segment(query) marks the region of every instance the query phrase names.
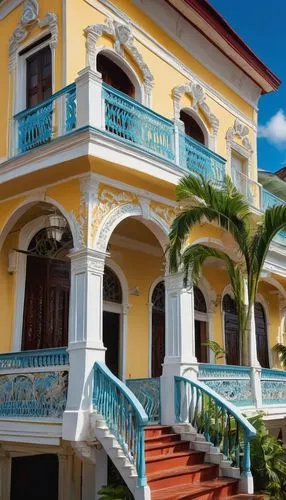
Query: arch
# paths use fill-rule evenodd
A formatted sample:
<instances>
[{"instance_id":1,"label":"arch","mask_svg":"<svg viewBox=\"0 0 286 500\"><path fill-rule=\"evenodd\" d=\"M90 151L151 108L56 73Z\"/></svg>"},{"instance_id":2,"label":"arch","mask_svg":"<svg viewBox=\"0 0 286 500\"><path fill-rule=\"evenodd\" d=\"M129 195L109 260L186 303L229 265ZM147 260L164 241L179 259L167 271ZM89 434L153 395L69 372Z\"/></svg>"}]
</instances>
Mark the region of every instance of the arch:
<instances>
[{"instance_id":1,"label":"arch","mask_svg":"<svg viewBox=\"0 0 286 500\"><path fill-rule=\"evenodd\" d=\"M134 39L132 30L130 26L119 22L109 17L106 19L105 24L97 24L88 26L84 31L86 38L86 47L87 65L94 70L96 69L96 52L102 48L95 45L102 35L106 35L112 38L113 42L113 50L122 57L124 57L124 49L126 51L142 71L144 84L145 105L150 107L152 86L154 85L154 78L142 55L134 44Z\"/></svg>"},{"instance_id":2,"label":"arch","mask_svg":"<svg viewBox=\"0 0 286 500\"><path fill-rule=\"evenodd\" d=\"M174 87L172 93L173 97L174 113L174 117L175 121L178 121L180 117L181 101L183 95L186 94L190 96L192 100L192 109L194 114L199 118L198 113L198 109L206 119L206 128L209 129L210 127L210 133L214 139L217 135L219 125L219 121L217 117L211 111L206 101L205 93L203 87L198 83L194 81L190 80L184 84ZM209 141L209 147L214 148L214 141Z\"/></svg>"},{"instance_id":3,"label":"arch","mask_svg":"<svg viewBox=\"0 0 286 500\"><path fill-rule=\"evenodd\" d=\"M108 257L106 260L105 267L110 269L118 281L121 289L121 299L120 303L118 302L107 301L103 299L103 318L106 313L119 314L119 330L118 334L119 336L118 340L119 345L118 354L118 375L121 380L125 379L126 358L127 348L128 317L128 282L121 268L115 261ZM104 332L104 318L103 320L103 334Z\"/></svg>"},{"instance_id":4,"label":"arch","mask_svg":"<svg viewBox=\"0 0 286 500\"><path fill-rule=\"evenodd\" d=\"M97 69L98 57L100 55L104 55L120 68L126 75L134 86L135 95L134 96L135 100L141 103L144 103L144 88L138 76L133 68L129 62L120 55L113 49L105 47L103 47L96 53L96 67Z\"/></svg>"},{"instance_id":5,"label":"arch","mask_svg":"<svg viewBox=\"0 0 286 500\"><path fill-rule=\"evenodd\" d=\"M2 230L0 234L0 253L4 242L7 236L13 227L20 218L23 215L32 207L37 205L38 202L44 202L53 206L57 208L65 218L67 221L73 237L74 250L77 250L81 248L80 228L78 223L74 215L65 210L65 208L56 200L50 197L45 195L45 193L41 192L33 195L25 200L20 204L10 213L5 222L3 226Z\"/></svg>"},{"instance_id":6,"label":"arch","mask_svg":"<svg viewBox=\"0 0 286 500\"><path fill-rule=\"evenodd\" d=\"M157 238L163 250L164 251L168 241L168 237L169 227L165 221L152 210L148 211L147 218L144 213L141 205L129 203L115 207L103 218L100 224L93 243L93 249L103 252L106 252L108 243L113 232L120 222L129 217L137 218L141 222L146 225Z\"/></svg>"},{"instance_id":7,"label":"arch","mask_svg":"<svg viewBox=\"0 0 286 500\"><path fill-rule=\"evenodd\" d=\"M191 108L184 108L186 107L180 109L180 121L184 123L186 136L187 135L191 137L205 145L208 146L209 142L209 132L205 124L198 114L194 112ZM195 134L188 129L188 125L192 124L191 122L194 122L198 128L198 131L194 130ZM189 124L185 118L189 118L190 120ZM198 136L201 135L201 138Z\"/></svg>"}]
</instances>

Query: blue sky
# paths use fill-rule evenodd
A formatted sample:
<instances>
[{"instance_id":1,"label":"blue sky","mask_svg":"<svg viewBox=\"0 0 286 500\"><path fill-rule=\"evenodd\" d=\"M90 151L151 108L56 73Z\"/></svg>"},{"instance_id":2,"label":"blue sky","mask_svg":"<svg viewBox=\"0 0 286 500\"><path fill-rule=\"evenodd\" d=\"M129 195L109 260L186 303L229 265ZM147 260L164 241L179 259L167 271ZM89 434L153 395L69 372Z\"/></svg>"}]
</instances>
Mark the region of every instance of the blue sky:
<instances>
[{"instance_id":1,"label":"blue sky","mask_svg":"<svg viewBox=\"0 0 286 500\"><path fill-rule=\"evenodd\" d=\"M267 66L283 81L277 92L264 95L259 99L259 118L260 134L266 136L258 138L258 167L265 170L275 171L286 164L286 0L274 0L270 2L266 0L241 0L237 2L230 0L208 0L215 8Z\"/></svg>"}]
</instances>

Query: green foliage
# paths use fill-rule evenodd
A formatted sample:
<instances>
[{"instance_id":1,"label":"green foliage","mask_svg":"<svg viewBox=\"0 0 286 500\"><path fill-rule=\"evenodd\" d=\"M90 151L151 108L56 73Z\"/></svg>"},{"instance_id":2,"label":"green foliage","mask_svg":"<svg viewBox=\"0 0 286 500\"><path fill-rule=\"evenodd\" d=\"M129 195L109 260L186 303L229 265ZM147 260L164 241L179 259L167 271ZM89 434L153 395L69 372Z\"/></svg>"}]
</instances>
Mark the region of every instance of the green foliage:
<instances>
[{"instance_id":1,"label":"green foliage","mask_svg":"<svg viewBox=\"0 0 286 500\"><path fill-rule=\"evenodd\" d=\"M229 177L225 177L223 186L217 186L202 176L190 174L181 179L177 187L177 200L181 203L181 207L171 226L168 249L170 268L171 272L176 272L182 267L185 274L185 281L187 283L190 275L195 285L200 277L202 267L208 258L216 258L223 262L228 273L233 290L237 307L240 339L240 364L249 364L249 336L251 328L251 316L255 300L260 275L272 240L279 231L286 227L286 205L276 206L267 209L255 225L254 223L250 206L244 197L236 188ZM186 245L190 233L195 226L202 225L207 222L215 224L233 237L232 255L221 250L202 244ZM247 290L247 297L245 297L245 282Z\"/></svg>"},{"instance_id":2,"label":"green foliage","mask_svg":"<svg viewBox=\"0 0 286 500\"><path fill-rule=\"evenodd\" d=\"M204 343L201 345L208 347L214 354L216 362L219 359L223 358L225 354L225 350L215 341L214 340L210 340L205 343Z\"/></svg>"},{"instance_id":3,"label":"green foliage","mask_svg":"<svg viewBox=\"0 0 286 500\"><path fill-rule=\"evenodd\" d=\"M277 343L273 348L273 351L277 353L279 356L279 357L284 369L286 369L286 346L282 345L284 344Z\"/></svg>"},{"instance_id":4,"label":"green foliage","mask_svg":"<svg viewBox=\"0 0 286 500\"><path fill-rule=\"evenodd\" d=\"M264 423L262 413L253 417L249 418L250 423L256 428L256 435L251 441L251 456L252 472L254 480L254 487L255 491L264 491L269 494L271 499L276 500L286 500L286 454L280 441L274 437L270 435Z\"/></svg>"},{"instance_id":5,"label":"green foliage","mask_svg":"<svg viewBox=\"0 0 286 500\"><path fill-rule=\"evenodd\" d=\"M100 500L133 500L133 496L127 486L121 485L106 485L108 486L103 486L98 492Z\"/></svg>"}]
</instances>

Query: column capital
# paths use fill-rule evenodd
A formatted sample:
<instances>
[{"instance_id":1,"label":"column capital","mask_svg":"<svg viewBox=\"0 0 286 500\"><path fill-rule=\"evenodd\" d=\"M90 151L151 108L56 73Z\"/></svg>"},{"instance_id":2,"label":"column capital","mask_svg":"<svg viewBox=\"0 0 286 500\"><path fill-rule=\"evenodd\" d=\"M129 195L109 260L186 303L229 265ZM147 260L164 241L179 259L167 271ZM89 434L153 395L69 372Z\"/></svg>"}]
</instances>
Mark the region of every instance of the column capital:
<instances>
[{"instance_id":1,"label":"column capital","mask_svg":"<svg viewBox=\"0 0 286 500\"><path fill-rule=\"evenodd\" d=\"M164 279L165 281L166 290L168 290L168 292L182 291L187 292L191 292L193 286L190 278L189 278L187 286L185 286L184 281L184 276L185 276L184 272L180 271L179 272L172 274L167 274Z\"/></svg>"},{"instance_id":2,"label":"column capital","mask_svg":"<svg viewBox=\"0 0 286 500\"><path fill-rule=\"evenodd\" d=\"M88 248L84 248L77 251L71 252L69 253L70 261L71 259L72 271L75 273L79 273L85 271L94 272L97 274L104 274L105 260L108 255L108 253L95 250Z\"/></svg>"}]
</instances>

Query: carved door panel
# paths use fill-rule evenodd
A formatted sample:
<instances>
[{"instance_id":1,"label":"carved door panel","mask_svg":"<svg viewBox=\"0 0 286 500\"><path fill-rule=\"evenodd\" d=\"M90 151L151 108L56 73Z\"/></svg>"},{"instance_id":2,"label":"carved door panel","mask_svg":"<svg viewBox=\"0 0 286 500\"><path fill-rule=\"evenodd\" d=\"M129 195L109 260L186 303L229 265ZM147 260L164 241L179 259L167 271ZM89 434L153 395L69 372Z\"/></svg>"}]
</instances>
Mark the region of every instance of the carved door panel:
<instances>
[{"instance_id":1,"label":"carved door panel","mask_svg":"<svg viewBox=\"0 0 286 500\"><path fill-rule=\"evenodd\" d=\"M59 347L66 346L68 342L69 288L70 290L70 263L65 261L53 260L33 256L29 256L27 260L26 283L23 324L22 347L23 350Z\"/></svg>"},{"instance_id":2,"label":"carved door panel","mask_svg":"<svg viewBox=\"0 0 286 500\"><path fill-rule=\"evenodd\" d=\"M165 351L165 312L153 310L152 317L152 377L160 377L162 374L162 365L164 361Z\"/></svg>"}]
</instances>

